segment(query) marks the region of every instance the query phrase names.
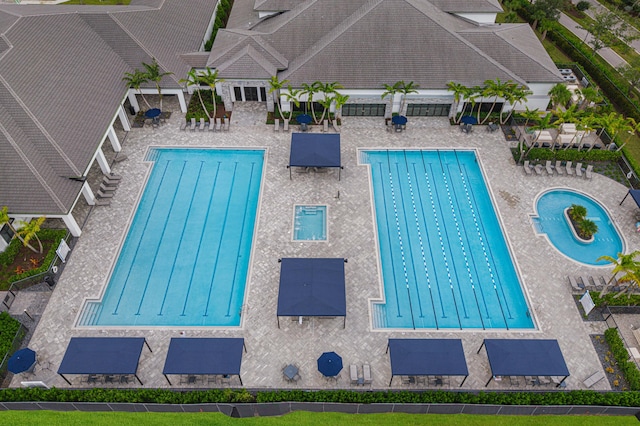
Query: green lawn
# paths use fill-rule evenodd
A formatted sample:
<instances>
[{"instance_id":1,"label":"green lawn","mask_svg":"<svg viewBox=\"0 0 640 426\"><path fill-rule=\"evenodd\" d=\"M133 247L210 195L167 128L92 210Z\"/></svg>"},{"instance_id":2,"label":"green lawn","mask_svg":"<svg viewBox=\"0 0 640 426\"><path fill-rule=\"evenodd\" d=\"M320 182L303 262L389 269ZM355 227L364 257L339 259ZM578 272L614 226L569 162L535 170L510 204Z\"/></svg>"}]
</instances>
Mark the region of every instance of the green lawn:
<instances>
[{"instance_id":1,"label":"green lawn","mask_svg":"<svg viewBox=\"0 0 640 426\"><path fill-rule=\"evenodd\" d=\"M119 426L136 425L228 425L258 425L262 426L291 425L315 425L322 426L340 424L346 424L350 426L369 425L397 425L401 426L431 424L446 426L462 424L466 426L483 425L511 425L580 426L596 425L600 426L634 424L639 423L635 417L605 416L497 416L475 415L444 415L372 414L360 415L333 413L319 413L297 412L280 417L258 417L243 419L233 419L219 413L98 413L72 412L32 411L5 411L0 414L0 423L8 425L46 425L83 426L89 424L94 426L119 424Z\"/></svg>"}]
</instances>

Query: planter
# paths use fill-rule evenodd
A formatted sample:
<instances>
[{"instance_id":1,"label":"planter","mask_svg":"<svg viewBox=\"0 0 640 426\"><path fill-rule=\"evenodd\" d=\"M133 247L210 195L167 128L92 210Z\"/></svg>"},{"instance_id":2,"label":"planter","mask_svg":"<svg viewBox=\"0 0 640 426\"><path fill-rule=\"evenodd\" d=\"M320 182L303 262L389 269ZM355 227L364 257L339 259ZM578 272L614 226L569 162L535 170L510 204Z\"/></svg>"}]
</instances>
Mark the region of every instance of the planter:
<instances>
[{"instance_id":1,"label":"planter","mask_svg":"<svg viewBox=\"0 0 640 426\"><path fill-rule=\"evenodd\" d=\"M595 238L594 236L591 236L591 238L587 239L582 238L578 233L578 231L576 228L576 224L571 218L568 212L569 212L570 208L568 207L569 208L565 208L564 213L565 218L572 233L574 238L578 241L582 243L588 244L593 242Z\"/></svg>"}]
</instances>

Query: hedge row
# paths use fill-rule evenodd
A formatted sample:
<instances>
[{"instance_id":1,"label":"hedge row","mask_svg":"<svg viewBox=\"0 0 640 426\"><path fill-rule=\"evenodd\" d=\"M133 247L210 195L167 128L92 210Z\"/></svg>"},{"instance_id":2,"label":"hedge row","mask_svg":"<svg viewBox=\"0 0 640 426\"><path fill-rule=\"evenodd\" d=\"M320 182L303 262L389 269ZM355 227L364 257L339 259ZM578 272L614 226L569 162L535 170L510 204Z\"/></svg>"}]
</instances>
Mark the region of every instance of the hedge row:
<instances>
[{"instance_id":1,"label":"hedge row","mask_svg":"<svg viewBox=\"0 0 640 426\"><path fill-rule=\"evenodd\" d=\"M216 12L216 16L213 27L212 33L209 39L205 44L205 51L210 51L218 31L221 28L225 28L233 5L233 0L220 0Z\"/></svg>"},{"instance_id":2,"label":"hedge row","mask_svg":"<svg viewBox=\"0 0 640 426\"><path fill-rule=\"evenodd\" d=\"M631 390L635 391L640 390L640 372L634 362L629 361L629 355L621 338L616 328L610 328L605 331L605 338L617 363L625 378Z\"/></svg>"},{"instance_id":3,"label":"hedge row","mask_svg":"<svg viewBox=\"0 0 640 426\"><path fill-rule=\"evenodd\" d=\"M616 297L618 293L616 291L610 292L604 295L604 297L600 297L600 292L591 292L590 290L590 294L594 303L596 307L600 307L604 305L609 306L640 306L640 295L636 294L632 294L624 295Z\"/></svg>"},{"instance_id":4,"label":"hedge row","mask_svg":"<svg viewBox=\"0 0 640 426\"><path fill-rule=\"evenodd\" d=\"M621 156L621 152L617 151L599 150L595 150L587 151L570 149L568 150L556 150L554 151L548 148L532 148L527 155L527 159L535 161L555 160L566 161L597 162L616 162Z\"/></svg>"},{"instance_id":5,"label":"hedge row","mask_svg":"<svg viewBox=\"0 0 640 426\"><path fill-rule=\"evenodd\" d=\"M11 350L14 338L20 327L20 322L13 318L6 312L2 312L0 315L0 361L4 358L7 353Z\"/></svg>"},{"instance_id":6,"label":"hedge row","mask_svg":"<svg viewBox=\"0 0 640 426\"><path fill-rule=\"evenodd\" d=\"M616 392L600 393L593 391L550 392L546 393L522 392L481 392L477 393L440 391L410 392L406 391L362 392L346 390L314 391L293 390L289 391L269 391L252 394L245 390L216 390L181 392L163 389L120 390L108 389L73 390L25 388L0 389L0 401L7 402L32 401L67 402L147 403L180 404L221 403L318 402L371 404L376 403L446 403L520 405L588 405L611 406L640 406L640 392Z\"/></svg>"}]
</instances>

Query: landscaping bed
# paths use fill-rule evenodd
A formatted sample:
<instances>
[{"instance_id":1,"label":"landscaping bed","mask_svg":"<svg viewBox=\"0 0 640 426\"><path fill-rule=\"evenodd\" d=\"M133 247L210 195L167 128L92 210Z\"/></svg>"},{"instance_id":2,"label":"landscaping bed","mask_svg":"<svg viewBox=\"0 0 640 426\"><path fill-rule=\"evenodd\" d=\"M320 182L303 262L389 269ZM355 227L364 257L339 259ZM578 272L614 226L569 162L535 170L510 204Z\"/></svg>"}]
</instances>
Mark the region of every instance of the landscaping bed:
<instances>
[{"instance_id":1,"label":"landscaping bed","mask_svg":"<svg viewBox=\"0 0 640 426\"><path fill-rule=\"evenodd\" d=\"M606 377L610 385L612 390L625 391L629 390L629 386L623 375L623 374L614 358L610 348L605 339L605 335L590 335L592 343L605 372Z\"/></svg>"}]
</instances>

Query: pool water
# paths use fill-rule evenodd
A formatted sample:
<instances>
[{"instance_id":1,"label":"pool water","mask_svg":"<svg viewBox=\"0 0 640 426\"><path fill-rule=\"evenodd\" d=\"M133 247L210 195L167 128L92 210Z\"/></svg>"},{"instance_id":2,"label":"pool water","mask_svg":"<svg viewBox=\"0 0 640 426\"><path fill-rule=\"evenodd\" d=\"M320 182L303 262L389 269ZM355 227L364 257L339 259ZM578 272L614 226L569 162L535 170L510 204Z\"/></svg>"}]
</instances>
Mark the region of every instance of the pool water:
<instances>
[{"instance_id":1,"label":"pool water","mask_svg":"<svg viewBox=\"0 0 640 426\"><path fill-rule=\"evenodd\" d=\"M531 216L537 233L546 235L553 246L562 254L578 262L593 266L610 266L609 262L596 260L605 254L617 259L617 254L624 251L623 241L615 226L604 207L589 196L570 190L555 190L547 191L540 195L536 203L536 216ZM564 214L564 210L573 204L581 205L587 208L587 218L595 222L598 227L598 231L594 236L594 242L586 243L576 239Z\"/></svg>"},{"instance_id":2,"label":"pool water","mask_svg":"<svg viewBox=\"0 0 640 426\"><path fill-rule=\"evenodd\" d=\"M240 322L261 185L264 150L180 149L152 149L146 159L155 162L102 299L98 301L87 301L77 325L150 326L239 326Z\"/></svg>"},{"instance_id":3,"label":"pool water","mask_svg":"<svg viewBox=\"0 0 640 426\"><path fill-rule=\"evenodd\" d=\"M480 167L474 151L434 150L368 150L361 153L361 163L369 164L384 292L384 303L373 303L373 320L375 328L492 329L531 329L534 325L522 288Z\"/></svg>"},{"instance_id":4,"label":"pool water","mask_svg":"<svg viewBox=\"0 0 640 426\"><path fill-rule=\"evenodd\" d=\"M294 215L294 228L293 239L297 241L327 241L326 225L327 207L324 205L296 205Z\"/></svg>"}]
</instances>

